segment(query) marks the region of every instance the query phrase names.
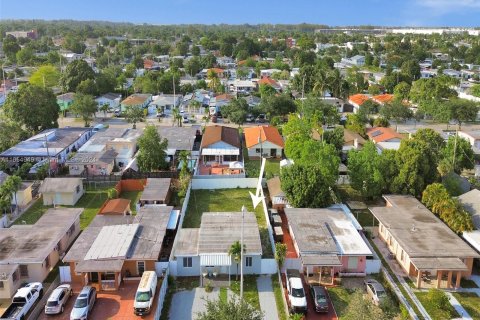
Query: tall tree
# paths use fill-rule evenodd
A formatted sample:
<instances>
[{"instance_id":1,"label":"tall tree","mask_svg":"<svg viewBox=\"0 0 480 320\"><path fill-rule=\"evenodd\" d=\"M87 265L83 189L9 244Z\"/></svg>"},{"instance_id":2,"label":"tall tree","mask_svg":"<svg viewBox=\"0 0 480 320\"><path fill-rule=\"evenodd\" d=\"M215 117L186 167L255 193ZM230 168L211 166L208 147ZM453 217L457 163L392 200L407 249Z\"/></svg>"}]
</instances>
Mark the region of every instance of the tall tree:
<instances>
[{"instance_id":1,"label":"tall tree","mask_svg":"<svg viewBox=\"0 0 480 320\"><path fill-rule=\"evenodd\" d=\"M236 264L236 278L238 281L238 275L239 275L238 271L240 263L242 263L241 261L242 249L241 245L239 241L235 241L230 247L228 253L233 259ZM243 251L244 253L246 249L244 244Z\"/></svg>"},{"instance_id":2,"label":"tall tree","mask_svg":"<svg viewBox=\"0 0 480 320\"><path fill-rule=\"evenodd\" d=\"M89 79L94 79L95 75L93 69L83 60L76 60L67 65L66 69L61 78L61 82L62 86L66 91L71 92L76 92L78 84L83 81Z\"/></svg>"},{"instance_id":3,"label":"tall tree","mask_svg":"<svg viewBox=\"0 0 480 320\"><path fill-rule=\"evenodd\" d=\"M457 137L459 136L449 137L449 138L445 147L442 151L442 159L440 163L439 170L444 174L453 171L459 175L464 169L473 169L475 165L475 160L474 153L470 144L466 139L461 138Z\"/></svg>"},{"instance_id":4,"label":"tall tree","mask_svg":"<svg viewBox=\"0 0 480 320\"><path fill-rule=\"evenodd\" d=\"M222 107L222 111L223 115L227 117L232 122L238 125L238 126L242 125L245 121L248 113L249 108L248 104L245 99L241 98L237 99L233 99L229 104Z\"/></svg>"},{"instance_id":5,"label":"tall tree","mask_svg":"<svg viewBox=\"0 0 480 320\"><path fill-rule=\"evenodd\" d=\"M29 80L31 84L44 87L51 88L58 86L60 77L60 73L57 68L52 65L44 65L40 67L34 72L33 72Z\"/></svg>"},{"instance_id":6,"label":"tall tree","mask_svg":"<svg viewBox=\"0 0 480 320\"><path fill-rule=\"evenodd\" d=\"M90 123L93 119L97 110L98 106L93 96L80 93L76 93L70 110L74 113L82 117L85 127L89 127Z\"/></svg>"},{"instance_id":7,"label":"tall tree","mask_svg":"<svg viewBox=\"0 0 480 320\"><path fill-rule=\"evenodd\" d=\"M158 133L156 127L150 125L145 128L142 136L138 140L139 151L138 152L137 161L139 168L141 172L152 172L157 170L164 169L168 168L168 164L166 161L166 151L168 143L167 139L162 139Z\"/></svg>"},{"instance_id":8,"label":"tall tree","mask_svg":"<svg viewBox=\"0 0 480 320\"><path fill-rule=\"evenodd\" d=\"M217 91L219 86L220 86L220 80L216 72L212 69L209 69L207 73L207 78L209 81L208 86L211 90L216 91Z\"/></svg>"},{"instance_id":9,"label":"tall tree","mask_svg":"<svg viewBox=\"0 0 480 320\"><path fill-rule=\"evenodd\" d=\"M56 97L50 89L28 84L21 84L17 92L9 94L4 105L4 112L7 117L13 121L25 126L32 134L46 129L58 127L58 120L60 108L56 101Z\"/></svg>"},{"instance_id":10,"label":"tall tree","mask_svg":"<svg viewBox=\"0 0 480 320\"><path fill-rule=\"evenodd\" d=\"M145 118L145 113L143 108L139 106L130 106L126 108L125 115L126 120L130 123L133 123L133 129L136 129L136 123L139 122L143 121Z\"/></svg>"},{"instance_id":11,"label":"tall tree","mask_svg":"<svg viewBox=\"0 0 480 320\"><path fill-rule=\"evenodd\" d=\"M258 107L259 110L264 113L270 118L276 116L284 116L296 110L296 104L289 96L285 94L280 95L268 96L263 99Z\"/></svg>"}]
</instances>

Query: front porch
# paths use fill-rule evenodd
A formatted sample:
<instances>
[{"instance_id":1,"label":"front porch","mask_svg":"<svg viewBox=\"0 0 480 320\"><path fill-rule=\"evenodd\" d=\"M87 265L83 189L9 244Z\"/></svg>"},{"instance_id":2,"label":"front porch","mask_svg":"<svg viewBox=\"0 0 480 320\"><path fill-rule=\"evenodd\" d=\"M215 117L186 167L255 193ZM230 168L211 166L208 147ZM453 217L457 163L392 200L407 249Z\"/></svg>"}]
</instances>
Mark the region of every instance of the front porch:
<instances>
[{"instance_id":1,"label":"front porch","mask_svg":"<svg viewBox=\"0 0 480 320\"><path fill-rule=\"evenodd\" d=\"M232 271L236 273L236 269L232 265L232 257L227 254L205 254L200 256L200 286L202 287L206 285L207 283L213 286L223 287L223 286L227 287L230 286L231 277Z\"/></svg>"},{"instance_id":2,"label":"front porch","mask_svg":"<svg viewBox=\"0 0 480 320\"><path fill-rule=\"evenodd\" d=\"M84 285L89 285L96 288L97 291L117 291L119 288L122 280L120 272L87 272L82 274L84 281Z\"/></svg>"}]
</instances>

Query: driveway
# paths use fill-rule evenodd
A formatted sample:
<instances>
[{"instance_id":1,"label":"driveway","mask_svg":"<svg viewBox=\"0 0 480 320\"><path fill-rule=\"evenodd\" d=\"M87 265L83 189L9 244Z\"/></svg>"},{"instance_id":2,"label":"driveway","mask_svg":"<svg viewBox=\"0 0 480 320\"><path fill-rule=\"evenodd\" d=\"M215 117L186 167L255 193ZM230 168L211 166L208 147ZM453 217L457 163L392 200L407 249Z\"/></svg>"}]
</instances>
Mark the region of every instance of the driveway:
<instances>
[{"instance_id":1,"label":"driveway","mask_svg":"<svg viewBox=\"0 0 480 320\"><path fill-rule=\"evenodd\" d=\"M196 315L200 312L206 311L206 300L214 300L218 299L219 295L219 288L214 288L212 292L210 293L205 292L204 288L196 288L189 291L181 291L174 294L172 300L169 315L169 320L187 320L196 319Z\"/></svg>"},{"instance_id":2,"label":"driveway","mask_svg":"<svg viewBox=\"0 0 480 320\"><path fill-rule=\"evenodd\" d=\"M101 320L113 319L124 320L135 320L144 319L153 320L156 307L157 295L156 296L152 311L148 316L140 317L133 314L133 307L135 294L138 287L139 281L128 281L123 283L118 291L112 292L98 292L96 301L90 319ZM65 309L64 313L60 315L50 316L43 314L42 313L38 320L70 320L69 316L75 300L79 292L75 292L69 300ZM158 294L159 289L157 289L157 294Z\"/></svg>"}]
</instances>

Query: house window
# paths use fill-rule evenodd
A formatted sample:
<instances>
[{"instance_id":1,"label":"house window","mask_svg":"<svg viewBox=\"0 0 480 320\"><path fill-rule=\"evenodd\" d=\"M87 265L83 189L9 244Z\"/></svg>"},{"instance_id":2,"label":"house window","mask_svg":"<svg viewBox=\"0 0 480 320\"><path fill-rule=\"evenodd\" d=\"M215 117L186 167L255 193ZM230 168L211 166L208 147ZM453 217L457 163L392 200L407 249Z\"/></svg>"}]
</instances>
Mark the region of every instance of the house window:
<instances>
[{"instance_id":1,"label":"house window","mask_svg":"<svg viewBox=\"0 0 480 320\"><path fill-rule=\"evenodd\" d=\"M143 261L137 261L137 272L140 276L143 275L143 274L145 270L145 262Z\"/></svg>"},{"instance_id":2,"label":"house window","mask_svg":"<svg viewBox=\"0 0 480 320\"><path fill-rule=\"evenodd\" d=\"M50 268L50 261L49 256L47 256L44 262L45 264L45 266L47 269Z\"/></svg>"},{"instance_id":3,"label":"house window","mask_svg":"<svg viewBox=\"0 0 480 320\"><path fill-rule=\"evenodd\" d=\"M80 187L78 184L76 187L76 193L79 193L80 191Z\"/></svg>"},{"instance_id":4,"label":"house window","mask_svg":"<svg viewBox=\"0 0 480 320\"><path fill-rule=\"evenodd\" d=\"M247 255L245 262L245 266L248 267L252 267L253 263L253 259L252 257L248 257Z\"/></svg>"},{"instance_id":5,"label":"house window","mask_svg":"<svg viewBox=\"0 0 480 320\"><path fill-rule=\"evenodd\" d=\"M20 277L27 277L29 276L28 271L28 266L26 265L20 265L19 269L20 271Z\"/></svg>"},{"instance_id":6,"label":"house window","mask_svg":"<svg viewBox=\"0 0 480 320\"><path fill-rule=\"evenodd\" d=\"M184 257L183 260L183 267L186 268L191 268L192 266L192 257Z\"/></svg>"},{"instance_id":7,"label":"house window","mask_svg":"<svg viewBox=\"0 0 480 320\"><path fill-rule=\"evenodd\" d=\"M261 153L261 149L260 148L256 148L255 151L257 153Z\"/></svg>"},{"instance_id":8,"label":"house window","mask_svg":"<svg viewBox=\"0 0 480 320\"><path fill-rule=\"evenodd\" d=\"M1 291L4 287L4 281L0 281L0 289Z\"/></svg>"},{"instance_id":9,"label":"house window","mask_svg":"<svg viewBox=\"0 0 480 320\"><path fill-rule=\"evenodd\" d=\"M235 155L224 155L223 157L223 161L228 162L237 161L237 156Z\"/></svg>"}]
</instances>

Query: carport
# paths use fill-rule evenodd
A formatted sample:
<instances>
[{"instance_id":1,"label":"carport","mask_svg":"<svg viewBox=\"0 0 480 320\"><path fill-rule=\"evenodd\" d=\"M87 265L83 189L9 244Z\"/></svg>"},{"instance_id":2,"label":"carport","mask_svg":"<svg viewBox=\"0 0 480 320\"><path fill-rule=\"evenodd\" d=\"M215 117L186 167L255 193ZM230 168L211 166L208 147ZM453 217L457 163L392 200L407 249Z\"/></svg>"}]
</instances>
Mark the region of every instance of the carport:
<instances>
[{"instance_id":1,"label":"carport","mask_svg":"<svg viewBox=\"0 0 480 320\"><path fill-rule=\"evenodd\" d=\"M342 263L341 262L336 254L313 254L311 255L302 255L301 258L304 269L304 273L306 276L306 281L309 283L315 283L315 282L326 285L334 285L334 267L341 267Z\"/></svg>"}]
</instances>

